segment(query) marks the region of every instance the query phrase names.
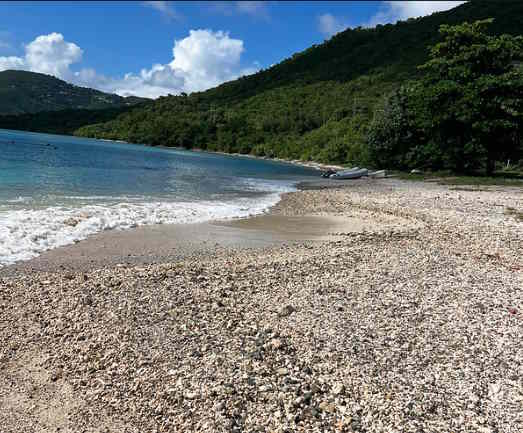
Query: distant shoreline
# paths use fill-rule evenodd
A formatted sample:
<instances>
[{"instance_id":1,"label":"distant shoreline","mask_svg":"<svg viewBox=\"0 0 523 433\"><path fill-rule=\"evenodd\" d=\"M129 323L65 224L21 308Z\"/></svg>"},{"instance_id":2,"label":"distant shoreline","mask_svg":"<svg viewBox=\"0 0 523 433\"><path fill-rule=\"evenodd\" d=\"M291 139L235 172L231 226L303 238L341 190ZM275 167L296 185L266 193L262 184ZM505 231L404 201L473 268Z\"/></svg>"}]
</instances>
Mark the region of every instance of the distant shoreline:
<instances>
[{"instance_id":1,"label":"distant shoreline","mask_svg":"<svg viewBox=\"0 0 523 433\"><path fill-rule=\"evenodd\" d=\"M187 148L176 146L154 145L143 143L133 143L122 140L107 139L92 137L86 137L67 134L55 134L35 131L15 130L4 129L7 131L24 132L71 137L96 140L98 141L111 142L156 148L166 149L181 150L191 152L205 153L228 156L247 158L285 163L308 168L312 168L318 170L342 170L346 168L345 166L337 164L322 163L314 161L292 160L274 157L265 157L248 154L234 153L230 153L219 151L214 151L198 148Z\"/></svg>"},{"instance_id":2,"label":"distant shoreline","mask_svg":"<svg viewBox=\"0 0 523 433\"><path fill-rule=\"evenodd\" d=\"M265 157L248 154L234 153L230 153L219 151L214 151L198 148L171 147L172 146L158 145L155 146L147 144L144 146L168 149L174 149L187 151L191 152L206 153L226 156L230 156L246 158L269 161L280 162L320 170L341 170L347 168L343 166L335 164L321 163L313 161L294 160L290 160L274 157Z\"/></svg>"}]
</instances>

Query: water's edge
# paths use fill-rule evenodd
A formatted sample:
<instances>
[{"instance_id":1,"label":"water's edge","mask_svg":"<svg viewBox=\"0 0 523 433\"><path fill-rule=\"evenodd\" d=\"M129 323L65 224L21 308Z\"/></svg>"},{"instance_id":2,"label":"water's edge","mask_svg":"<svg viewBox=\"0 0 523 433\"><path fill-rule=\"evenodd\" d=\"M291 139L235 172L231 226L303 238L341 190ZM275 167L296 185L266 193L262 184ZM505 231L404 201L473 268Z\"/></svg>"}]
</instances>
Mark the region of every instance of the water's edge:
<instances>
[{"instance_id":1,"label":"water's edge","mask_svg":"<svg viewBox=\"0 0 523 433\"><path fill-rule=\"evenodd\" d=\"M20 131L0 130L7 146L4 161L0 160L4 176L0 176L0 183L5 182L6 187L0 197L0 267L34 258L46 251L81 241L95 234L108 230L125 230L140 226L163 224L186 224L243 218L263 214L280 201L281 194L297 190L296 186L303 178L316 177L312 166L290 161L184 149L159 146L158 151L152 151L151 146L108 140L97 140ZM114 142L108 148L100 142ZM78 147L71 145L79 140Z\"/></svg>"},{"instance_id":2,"label":"water's edge","mask_svg":"<svg viewBox=\"0 0 523 433\"><path fill-rule=\"evenodd\" d=\"M294 186L287 190L276 192L268 192L265 196L254 199L239 199L228 202L183 202L121 203L111 206L92 205L74 209L55 207L38 210L23 210L0 213L0 237L8 240L0 246L0 267L32 259L47 251L79 242L106 230L126 230L141 226L164 224L187 224L247 218L266 213L281 200L282 194L298 190Z\"/></svg>"}]
</instances>

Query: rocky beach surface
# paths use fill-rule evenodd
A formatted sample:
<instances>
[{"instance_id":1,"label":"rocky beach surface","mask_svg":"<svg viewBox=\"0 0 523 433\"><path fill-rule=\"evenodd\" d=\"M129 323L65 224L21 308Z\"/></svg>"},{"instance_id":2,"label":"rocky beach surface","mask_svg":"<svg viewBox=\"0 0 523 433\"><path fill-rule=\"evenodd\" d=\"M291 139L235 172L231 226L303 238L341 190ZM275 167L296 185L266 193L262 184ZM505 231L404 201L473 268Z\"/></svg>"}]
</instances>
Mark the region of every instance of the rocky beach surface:
<instances>
[{"instance_id":1,"label":"rocky beach surface","mask_svg":"<svg viewBox=\"0 0 523 433\"><path fill-rule=\"evenodd\" d=\"M354 231L336 228L323 240L277 243L253 248L217 247L209 254L189 255L180 260L110 264L101 268L29 272L30 267L0 276L0 432L480 432L523 432L523 189L502 187L463 188L383 179L302 191L285 195L271 214L283 216L331 216L370 221L372 227Z\"/></svg>"}]
</instances>

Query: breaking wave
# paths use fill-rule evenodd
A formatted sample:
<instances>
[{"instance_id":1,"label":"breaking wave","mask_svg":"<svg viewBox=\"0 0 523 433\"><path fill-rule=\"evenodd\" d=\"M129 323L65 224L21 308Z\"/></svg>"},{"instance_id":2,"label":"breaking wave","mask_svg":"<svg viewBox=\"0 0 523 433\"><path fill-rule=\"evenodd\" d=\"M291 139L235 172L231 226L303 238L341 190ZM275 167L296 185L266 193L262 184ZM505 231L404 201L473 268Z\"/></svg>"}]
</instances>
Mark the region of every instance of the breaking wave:
<instances>
[{"instance_id":1,"label":"breaking wave","mask_svg":"<svg viewBox=\"0 0 523 433\"><path fill-rule=\"evenodd\" d=\"M143 225L192 223L246 217L263 213L278 202L281 194L293 190L293 186L269 182L251 182L247 179L245 187L246 191L271 191L266 194L223 201L167 202L163 201L151 202L123 202L115 204L89 204L77 207L52 206L40 209L26 209L6 210L0 212L0 266L12 264L18 261L31 259L48 250L80 241L93 234L112 229L128 229ZM89 197L82 197L84 201Z\"/></svg>"}]
</instances>

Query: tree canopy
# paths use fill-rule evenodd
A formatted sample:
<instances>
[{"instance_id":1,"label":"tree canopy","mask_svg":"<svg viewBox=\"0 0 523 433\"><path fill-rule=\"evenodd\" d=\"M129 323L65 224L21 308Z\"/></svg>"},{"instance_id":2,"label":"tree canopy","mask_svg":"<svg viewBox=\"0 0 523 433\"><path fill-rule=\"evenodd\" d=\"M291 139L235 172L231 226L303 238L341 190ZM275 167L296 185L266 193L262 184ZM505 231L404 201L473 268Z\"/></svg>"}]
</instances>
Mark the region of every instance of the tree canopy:
<instances>
[{"instance_id":1,"label":"tree canopy","mask_svg":"<svg viewBox=\"0 0 523 433\"><path fill-rule=\"evenodd\" d=\"M440 32L445 39L431 47L429 60L419 68L425 74L418 82L410 83L389 98L382 113L375 118L371 125L368 138L371 154L375 161L387 160L400 168L416 165L429 166L433 168L448 168L458 171L469 171L484 167L488 173L492 173L496 161L512 158L517 160L522 157L521 140L521 131L523 119L523 75L519 63L523 58L523 37L507 35L492 36L487 33L487 27L493 23L492 18L453 26L441 25Z\"/></svg>"}]
</instances>

